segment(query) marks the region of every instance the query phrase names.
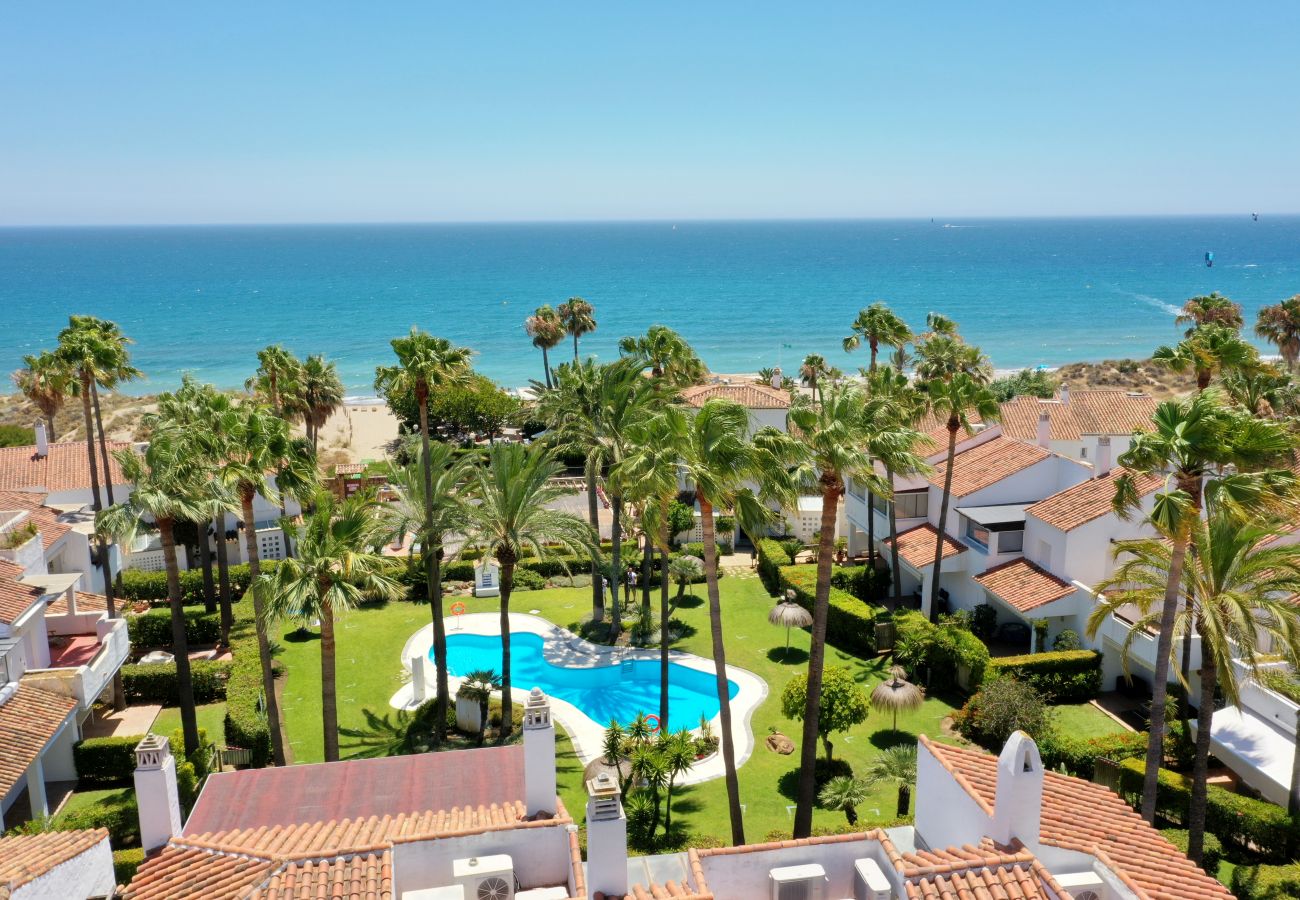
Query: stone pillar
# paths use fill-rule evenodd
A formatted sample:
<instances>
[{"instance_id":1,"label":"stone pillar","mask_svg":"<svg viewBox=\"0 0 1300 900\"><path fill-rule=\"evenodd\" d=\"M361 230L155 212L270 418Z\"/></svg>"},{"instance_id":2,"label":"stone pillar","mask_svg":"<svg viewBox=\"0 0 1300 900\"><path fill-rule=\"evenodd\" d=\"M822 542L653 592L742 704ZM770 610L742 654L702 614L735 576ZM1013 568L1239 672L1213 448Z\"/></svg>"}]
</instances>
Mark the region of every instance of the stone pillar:
<instances>
[{"instance_id":1,"label":"stone pillar","mask_svg":"<svg viewBox=\"0 0 1300 900\"><path fill-rule=\"evenodd\" d=\"M150 733L136 747L136 765L134 779L139 815L142 846L146 854L166 844L171 838L180 834L182 829L181 815L177 785L176 764L167 739Z\"/></svg>"},{"instance_id":2,"label":"stone pillar","mask_svg":"<svg viewBox=\"0 0 1300 900\"><path fill-rule=\"evenodd\" d=\"M411 657L411 680L414 701L418 704L426 701L427 693L426 673L425 666L427 657L418 654Z\"/></svg>"},{"instance_id":3,"label":"stone pillar","mask_svg":"<svg viewBox=\"0 0 1300 900\"><path fill-rule=\"evenodd\" d=\"M555 811L557 790L555 735L548 698L539 688L533 687L525 703L523 727L525 798L528 817L543 813L553 815Z\"/></svg>"},{"instance_id":4,"label":"stone pillar","mask_svg":"<svg viewBox=\"0 0 1300 900\"><path fill-rule=\"evenodd\" d=\"M599 892L607 896L622 897L628 893L627 854L627 823L620 797L618 782L607 772L587 782L589 797L586 811L588 868L587 873L587 886L589 894L594 896Z\"/></svg>"},{"instance_id":5,"label":"stone pillar","mask_svg":"<svg viewBox=\"0 0 1300 900\"><path fill-rule=\"evenodd\" d=\"M30 807L31 819L38 820L46 818L49 814L48 802L45 785L43 764L39 755L27 769L25 778Z\"/></svg>"}]
</instances>

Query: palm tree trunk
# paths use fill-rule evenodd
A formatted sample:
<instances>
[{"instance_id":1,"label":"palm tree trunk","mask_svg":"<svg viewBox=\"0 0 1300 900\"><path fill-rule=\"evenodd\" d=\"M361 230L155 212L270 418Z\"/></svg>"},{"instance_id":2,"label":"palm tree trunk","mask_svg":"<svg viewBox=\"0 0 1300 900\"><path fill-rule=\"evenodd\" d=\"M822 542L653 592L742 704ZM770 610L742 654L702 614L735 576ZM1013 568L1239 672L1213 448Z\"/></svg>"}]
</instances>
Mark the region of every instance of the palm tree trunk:
<instances>
[{"instance_id":1,"label":"palm tree trunk","mask_svg":"<svg viewBox=\"0 0 1300 900\"><path fill-rule=\"evenodd\" d=\"M260 563L253 514L254 487L246 486L241 493L242 512L245 524L244 533L246 552L249 568L249 584L248 593L252 593L265 705L275 765L284 767L286 759L275 687L275 681L266 622L265 607L260 591L255 588L260 574Z\"/></svg>"},{"instance_id":2,"label":"palm tree trunk","mask_svg":"<svg viewBox=\"0 0 1300 900\"><path fill-rule=\"evenodd\" d=\"M1159 769L1162 765L1164 741L1167 729L1165 702L1167 698L1170 658L1174 627L1188 541L1185 528L1175 538L1170 558L1169 577L1163 601L1156 651L1153 690L1150 712L1148 746L1146 755L1141 814L1148 823L1154 824L1155 817Z\"/></svg>"},{"instance_id":3,"label":"palm tree trunk","mask_svg":"<svg viewBox=\"0 0 1300 900\"><path fill-rule=\"evenodd\" d=\"M94 382L84 372L81 377L81 396L92 492L92 509L97 512L104 508L101 500L95 446L95 430L93 424L91 390ZM101 536L97 537L98 558L104 583L104 588L108 618L117 618L112 580L113 576L107 541ZM126 707L122 677L120 671L113 678L113 704L115 709L120 711ZM106 468L105 475L111 479L110 470Z\"/></svg>"},{"instance_id":4,"label":"palm tree trunk","mask_svg":"<svg viewBox=\"0 0 1300 900\"><path fill-rule=\"evenodd\" d=\"M100 492L98 465L96 457L95 436L91 394L92 382L88 375L83 372L81 379L81 395L84 423L86 431L86 444L88 456L91 482L93 509L97 512L103 508Z\"/></svg>"},{"instance_id":5,"label":"palm tree trunk","mask_svg":"<svg viewBox=\"0 0 1300 900\"><path fill-rule=\"evenodd\" d=\"M660 581L660 686L659 719L662 733L669 733L669 686L670 682L669 653L669 620L670 616L669 601L669 555L666 549L668 545L668 528L665 515L665 523L661 530L662 545L659 559ZM671 786L669 792L669 818L671 814Z\"/></svg>"},{"instance_id":6,"label":"palm tree trunk","mask_svg":"<svg viewBox=\"0 0 1300 900\"><path fill-rule=\"evenodd\" d=\"M875 518L874 511L874 502L869 502L868 509L868 569L874 585L876 555L874 545L874 522ZM875 494L868 490L868 498L874 498ZM875 602L874 596L871 602Z\"/></svg>"},{"instance_id":7,"label":"palm tree trunk","mask_svg":"<svg viewBox=\"0 0 1300 900\"><path fill-rule=\"evenodd\" d=\"M107 500L107 505L112 506L115 502L113 490L111 470L108 453L106 435L103 428L101 408L97 384L92 381L91 385L94 414L98 433L98 440L101 460L103 465L103 474Z\"/></svg>"},{"instance_id":8,"label":"palm tree trunk","mask_svg":"<svg viewBox=\"0 0 1300 900\"><path fill-rule=\"evenodd\" d=\"M1189 626L1184 632L1181 649L1180 670L1185 682L1190 684L1191 670L1192 639L1193 631ZM1184 688L1179 695L1177 713L1180 722L1186 722L1190 718L1189 691ZM1189 547L1189 554L1195 555L1195 549Z\"/></svg>"},{"instance_id":9,"label":"palm tree trunk","mask_svg":"<svg viewBox=\"0 0 1300 900\"><path fill-rule=\"evenodd\" d=\"M887 474L891 496L889 508L889 538L891 546L891 574L893 602L892 606L895 611L902 605L902 592L899 565L899 553L897 545L897 528L895 482L895 476L892 469L887 469Z\"/></svg>"},{"instance_id":10,"label":"palm tree trunk","mask_svg":"<svg viewBox=\"0 0 1300 900\"><path fill-rule=\"evenodd\" d=\"M548 349L544 344L541 348L543 356L544 371L545 379L545 384L548 390L553 388L551 372L549 365Z\"/></svg>"},{"instance_id":11,"label":"palm tree trunk","mask_svg":"<svg viewBox=\"0 0 1300 900\"><path fill-rule=\"evenodd\" d=\"M842 484L834 473L823 473L821 529L817 559L817 581L813 612L813 619L801 751L801 761L793 835L795 839L810 837L813 807L816 799L816 759L823 671L832 561L832 552L838 501L842 490Z\"/></svg>"},{"instance_id":12,"label":"palm tree trunk","mask_svg":"<svg viewBox=\"0 0 1300 900\"><path fill-rule=\"evenodd\" d=\"M46 416L48 440L51 444L57 442L57 433L55 427L55 419L57 410L48 413Z\"/></svg>"},{"instance_id":13,"label":"palm tree trunk","mask_svg":"<svg viewBox=\"0 0 1300 900\"><path fill-rule=\"evenodd\" d=\"M575 363L579 362L578 343L578 335L575 330L572 336L573 337L574 355L574 361Z\"/></svg>"},{"instance_id":14,"label":"palm tree trunk","mask_svg":"<svg viewBox=\"0 0 1300 900\"><path fill-rule=\"evenodd\" d=\"M434 734L436 742L440 744L446 739L446 723L449 700L449 684L446 669L446 640L439 567L429 528L433 514L433 480L428 413L428 399L427 386L417 386L422 455L421 464L423 478L425 519L421 534L422 552L425 566L427 595L430 603L434 637L435 664L437 668Z\"/></svg>"},{"instance_id":15,"label":"palm tree trunk","mask_svg":"<svg viewBox=\"0 0 1300 900\"><path fill-rule=\"evenodd\" d=\"M323 598L320 605L321 623L321 668L322 690L322 720L323 724L324 756L326 763L339 760L339 742L337 708L336 667L336 644L334 628L334 619L332 607Z\"/></svg>"},{"instance_id":16,"label":"palm tree trunk","mask_svg":"<svg viewBox=\"0 0 1300 900\"><path fill-rule=\"evenodd\" d=\"M651 602L651 576L653 569L655 547L648 532L645 536L645 552L642 559L641 572L642 607L645 619L650 618Z\"/></svg>"},{"instance_id":17,"label":"palm tree trunk","mask_svg":"<svg viewBox=\"0 0 1300 900\"><path fill-rule=\"evenodd\" d=\"M216 541L217 578L221 616L221 624L222 646L229 646L231 629L233 625L233 617L231 588L229 576L228 549L226 538L225 517L224 512L213 518L213 525Z\"/></svg>"},{"instance_id":18,"label":"palm tree trunk","mask_svg":"<svg viewBox=\"0 0 1300 900\"><path fill-rule=\"evenodd\" d=\"M611 495L610 500L612 509L611 548L611 585L612 589L610 641L616 644L622 631L621 614L619 598L620 584L622 579L621 566L621 519L622 497Z\"/></svg>"},{"instance_id":19,"label":"palm tree trunk","mask_svg":"<svg viewBox=\"0 0 1300 900\"><path fill-rule=\"evenodd\" d=\"M511 662L511 641L509 603L513 585L513 579L516 562L509 550L498 554L498 561L501 567L500 590L500 625L502 648L502 699L501 708L502 722L498 737L499 743L504 743L513 730L513 716Z\"/></svg>"},{"instance_id":20,"label":"palm tree trunk","mask_svg":"<svg viewBox=\"0 0 1300 900\"><path fill-rule=\"evenodd\" d=\"M952 475L957 431L951 420L948 428L949 436L946 468L938 522L935 554L932 566L932 578L930 590L928 619L932 623L938 623L938 606L942 564L942 558L947 516L951 495Z\"/></svg>"},{"instance_id":21,"label":"palm tree trunk","mask_svg":"<svg viewBox=\"0 0 1300 900\"><path fill-rule=\"evenodd\" d=\"M1188 827L1188 857L1199 865L1202 860L1207 808L1208 786L1208 763L1211 746L1211 730L1214 707L1214 694L1217 682L1217 667L1212 660L1207 659L1205 651L1206 641L1202 634L1202 656L1200 672L1201 697L1198 705L1196 741L1192 775L1192 789L1189 808Z\"/></svg>"},{"instance_id":22,"label":"palm tree trunk","mask_svg":"<svg viewBox=\"0 0 1300 900\"><path fill-rule=\"evenodd\" d=\"M593 460L589 457L586 466L586 479L589 521L599 545L599 521L596 473ZM597 623L602 622L605 615L604 592L601 579L599 553L593 555L591 572L592 576L593 608L592 620Z\"/></svg>"},{"instance_id":23,"label":"palm tree trunk","mask_svg":"<svg viewBox=\"0 0 1300 900\"><path fill-rule=\"evenodd\" d=\"M725 645L718 582L718 557L712 504L703 496L698 494L702 525L706 582L709 604L712 647L719 704L721 746L724 764L732 844L739 847L745 843L743 822L733 740L729 685L726 673Z\"/></svg>"},{"instance_id":24,"label":"palm tree trunk","mask_svg":"<svg viewBox=\"0 0 1300 900\"><path fill-rule=\"evenodd\" d=\"M183 606L172 520L164 518L157 521L159 529L166 571L173 640L172 649L177 676L177 687L186 757L192 754L199 748L199 739Z\"/></svg>"},{"instance_id":25,"label":"palm tree trunk","mask_svg":"<svg viewBox=\"0 0 1300 900\"><path fill-rule=\"evenodd\" d=\"M216 592L213 569L213 555L207 532L207 521L195 525L198 533L200 564L202 572L203 594L205 613L216 613L217 607Z\"/></svg>"}]
</instances>

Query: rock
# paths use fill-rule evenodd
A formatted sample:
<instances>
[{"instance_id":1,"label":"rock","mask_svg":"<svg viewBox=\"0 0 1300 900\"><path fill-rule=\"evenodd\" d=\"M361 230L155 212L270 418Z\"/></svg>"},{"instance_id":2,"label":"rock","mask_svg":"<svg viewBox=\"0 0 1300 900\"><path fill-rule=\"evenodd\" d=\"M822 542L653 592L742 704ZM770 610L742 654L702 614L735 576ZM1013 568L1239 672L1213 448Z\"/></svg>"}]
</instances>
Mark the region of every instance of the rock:
<instances>
[{"instance_id":1,"label":"rock","mask_svg":"<svg viewBox=\"0 0 1300 900\"><path fill-rule=\"evenodd\" d=\"M768 749L783 755L789 755L793 753L795 748L794 744L788 737L783 734L776 732L768 736L765 741L766 745Z\"/></svg>"}]
</instances>

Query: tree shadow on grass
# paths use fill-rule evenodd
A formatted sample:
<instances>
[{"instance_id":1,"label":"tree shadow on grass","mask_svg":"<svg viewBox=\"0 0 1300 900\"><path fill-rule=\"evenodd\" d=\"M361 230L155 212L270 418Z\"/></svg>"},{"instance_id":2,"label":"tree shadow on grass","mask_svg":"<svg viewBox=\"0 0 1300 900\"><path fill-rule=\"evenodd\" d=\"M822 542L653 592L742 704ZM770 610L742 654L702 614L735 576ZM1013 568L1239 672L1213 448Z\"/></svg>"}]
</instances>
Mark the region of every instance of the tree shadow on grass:
<instances>
[{"instance_id":1,"label":"tree shadow on grass","mask_svg":"<svg viewBox=\"0 0 1300 900\"><path fill-rule=\"evenodd\" d=\"M681 600L675 603L675 609L695 609L704 605L705 601L704 597L688 593L681 598Z\"/></svg>"},{"instance_id":2,"label":"tree shadow on grass","mask_svg":"<svg viewBox=\"0 0 1300 900\"><path fill-rule=\"evenodd\" d=\"M872 733L869 739L872 745L882 750L901 745L916 745L918 738L916 734L902 729L884 728Z\"/></svg>"},{"instance_id":3,"label":"tree shadow on grass","mask_svg":"<svg viewBox=\"0 0 1300 900\"><path fill-rule=\"evenodd\" d=\"M787 652L785 645L769 649L766 655L769 661L777 664L798 665L806 663L809 655L807 651L801 648L791 647Z\"/></svg>"},{"instance_id":4,"label":"tree shadow on grass","mask_svg":"<svg viewBox=\"0 0 1300 900\"><path fill-rule=\"evenodd\" d=\"M282 637L284 642L298 644L316 642L320 640L320 635L316 632L304 626L285 633Z\"/></svg>"},{"instance_id":5,"label":"tree shadow on grass","mask_svg":"<svg viewBox=\"0 0 1300 900\"><path fill-rule=\"evenodd\" d=\"M844 776L851 776L853 772L852 767L845 759L835 759L828 765L823 757L818 757L817 762L815 779L816 789L819 793L822 786L833 777ZM781 775L777 782L778 793L792 801L797 801L800 772L801 768L797 766Z\"/></svg>"}]
</instances>

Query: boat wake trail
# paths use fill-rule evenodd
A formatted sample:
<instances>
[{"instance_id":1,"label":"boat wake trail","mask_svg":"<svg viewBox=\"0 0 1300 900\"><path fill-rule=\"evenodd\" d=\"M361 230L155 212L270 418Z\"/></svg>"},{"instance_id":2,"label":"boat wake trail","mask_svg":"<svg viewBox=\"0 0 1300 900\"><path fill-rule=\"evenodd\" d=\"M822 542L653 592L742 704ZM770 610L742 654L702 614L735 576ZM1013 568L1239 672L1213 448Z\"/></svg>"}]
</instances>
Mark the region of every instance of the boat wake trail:
<instances>
[{"instance_id":1,"label":"boat wake trail","mask_svg":"<svg viewBox=\"0 0 1300 900\"><path fill-rule=\"evenodd\" d=\"M1155 297L1146 294L1133 292L1125 290L1116 286L1112 286L1112 290L1117 293L1126 296L1131 297L1158 309L1172 316L1177 316L1181 314L1181 309L1177 306Z\"/></svg>"}]
</instances>

